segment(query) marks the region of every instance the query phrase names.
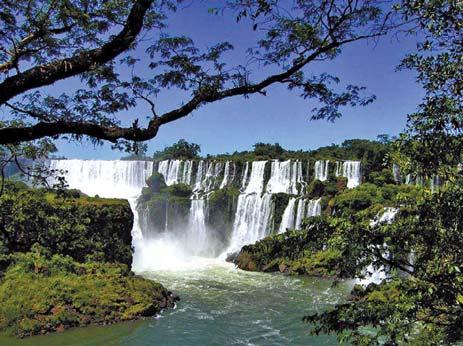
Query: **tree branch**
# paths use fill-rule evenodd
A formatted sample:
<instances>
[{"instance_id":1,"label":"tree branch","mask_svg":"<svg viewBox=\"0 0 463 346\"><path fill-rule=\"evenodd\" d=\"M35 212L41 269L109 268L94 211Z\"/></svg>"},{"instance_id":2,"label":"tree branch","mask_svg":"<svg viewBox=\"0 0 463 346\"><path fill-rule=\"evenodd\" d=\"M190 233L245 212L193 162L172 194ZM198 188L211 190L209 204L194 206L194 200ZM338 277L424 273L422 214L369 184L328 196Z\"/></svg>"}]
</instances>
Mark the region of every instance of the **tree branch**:
<instances>
[{"instance_id":1,"label":"tree branch","mask_svg":"<svg viewBox=\"0 0 463 346\"><path fill-rule=\"evenodd\" d=\"M71 77L90 70L113 59L126 50L135 42L137 36L142 29L144 16L154 0L136 0L130 11L123 29L113 38L101 47L80 53L70 58L59 60L43 65L34 67L17 75L5 79L0 85L0 106L12 98L29 90L40 87L52 84L56 81Z\"/></svg>"},{"instance_id":2,"label":"tree branch","mask_svg":"<svg viewBox=\"0 0 463 346\"><path fill-rule=\"evenodd\" d=\"M121 139L136 141L145 141L155 137L160 126L182 118L188 115L203 104L209 103L235 96L260 93L267 87L275 83L284 83L288 78L321 55L344 44L363 39L377 36L378 34L355 37L338 42L332 42L324 46L303 59L299 59L287 70L279 74L272 75L258 83L236 87L220 91L210 90L200 91L189 101L180 108L170 111L158 117L152 117L147 128L143 129L136 126L130 127L109 126L104 126L93 123L85 122L55 121L57 122L40 122L35 125L27 127L8 127L0 129L0 145L30 141L45 137L56 137L62 134L84 135L93 137L98 139L110 141L114 143Z\"/></svg>"}]
</instances>

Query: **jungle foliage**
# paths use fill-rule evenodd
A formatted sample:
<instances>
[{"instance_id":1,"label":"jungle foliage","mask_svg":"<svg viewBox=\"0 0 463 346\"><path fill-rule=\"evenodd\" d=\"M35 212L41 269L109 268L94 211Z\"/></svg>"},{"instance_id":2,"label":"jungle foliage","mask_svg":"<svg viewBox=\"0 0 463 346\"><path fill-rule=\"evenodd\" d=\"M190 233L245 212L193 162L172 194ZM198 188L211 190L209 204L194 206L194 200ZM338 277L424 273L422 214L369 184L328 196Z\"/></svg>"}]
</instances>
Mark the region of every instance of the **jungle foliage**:
<instances>
[{"instance_id":1,"label":"jungle foliage","mask_svg":"<svg viewBox=\"0 0 463 346\"><path fill-rule=\"evenodd\" d=\"M371 258L371 254L365 255L367 244L377 244L361 237L365 228L369 229L372 221L383 213L385 208L392 207L404 200L414 200L422 198L425 192L419 187L403 185L394 185L378 186L366 183L354 189L339 190L335 195L324 195L325 200L322 216L307 218L303 223L302 230L289 230L283 233L265 238L254 244L244 246L234 261L241 269L255 271L278 271L291 274L298 274L327 277L350 278L366 275L364 271L365 265Z\"/></svg>"}]
</instances>

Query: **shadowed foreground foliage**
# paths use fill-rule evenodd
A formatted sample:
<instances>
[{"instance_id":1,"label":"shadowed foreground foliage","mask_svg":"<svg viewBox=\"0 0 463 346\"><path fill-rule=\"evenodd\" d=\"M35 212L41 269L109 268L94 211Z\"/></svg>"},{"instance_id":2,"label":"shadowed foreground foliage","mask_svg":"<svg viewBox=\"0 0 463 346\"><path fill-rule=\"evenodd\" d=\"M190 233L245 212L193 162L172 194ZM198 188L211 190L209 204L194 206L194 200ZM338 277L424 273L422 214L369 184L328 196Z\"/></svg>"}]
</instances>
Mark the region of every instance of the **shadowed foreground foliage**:
<instances>
[{"instance_id":1,"label":"shadowed foreground foliage","mask_svg":"<svg viewBox=\"0 0 463 346\"><path fill-rule=\"evenodd\" d=\"M377 267L388 264L390 268L389 277L379 285L371 285L364 289L357 287L352 293L351 299L348 303L336 306L334 310L317 315L309 316L305 320L318 324L313 333L337 332L341 340L349 340L359 345L389 345L408 344L425 345L448 344L463 340L463 228L463 215L460 210L463 203L463 184L459 182L445 190L425 197L417 201L413 199L402 203L400 211L393 223L373 226L364 229L363 233L351 232L350 237L343 239L360 249L366 257L370 253L370 261ZM374 327L369 333L365 333L365 327Z\"/></svg>"}]
</instances>

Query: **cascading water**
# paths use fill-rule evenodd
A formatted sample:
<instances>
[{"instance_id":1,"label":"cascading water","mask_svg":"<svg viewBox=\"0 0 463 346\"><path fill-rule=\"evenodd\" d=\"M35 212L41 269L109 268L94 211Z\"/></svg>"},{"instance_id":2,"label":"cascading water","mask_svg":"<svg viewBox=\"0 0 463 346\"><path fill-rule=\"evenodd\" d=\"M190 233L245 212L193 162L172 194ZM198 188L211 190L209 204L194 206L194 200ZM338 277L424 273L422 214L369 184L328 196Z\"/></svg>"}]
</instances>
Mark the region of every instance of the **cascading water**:
<instances>
[{"instance_id":1,"label":"cascading water","mask_svg":"<svg viewBox=\"0 0 463 346\"><path fill-rule=\"evenodd\" d=\"M246 187L247 183L249 167L249 162L246 162L245 164L245 168L243 174L241 182L241 191L244 191Z\"/></svg>"},{"instance_id":2,"label":"cascading water","mask_svg":"<svg viewBox=\"0 0 463 346\"><path fill-rule=\"evenodd\" d=\"M320 205L321 198L314 200L309 200L307 207L307 210L306 217L311 217L321 215L321 203Z\"/></svg>"},{"instance_id":3,"label":"cascading water","mask_svg":"<svg viewBox=\"0 0 463 346\"><path fill-rule=\"evenodd\" d=\"M284 232L288 229L293 229L295 224L295 220L294 216L295 212L296 198L292 197L289 200L288 204L284 211L279 229L279 233L283 233Z\"/></svg>"},{"instance_id":4,"label":"cascading water","mask_svg":"<svg viewBox=\"0 0 463 346\"><path fill-rule=\"evenodd\" d=\"M357 280L358 283L364 286L368 286L371 283L379 284L383 280L386 278L386 269L383 265L379 268L375 269L373 265L369 265L366 269L365 273L366 275L365 279ZM392 223L399 210L398 208L389 207L384 209L383 213L374 219L370 221L370 226L375 226L384 223ZM383 256L388 256L388 254L384 252Z\"/></svg>"},{"instance_id":5,"label":"cascading water","mask_svg":"<svg viewBox=\"0 0 463 346\"><path fill-rule=\"evenodd\" d=\"M267 184L266 191L269 193L287 193L295 195L298 194L297 183L302 182L302 166L301 162L297 161L292 162L291 160L281 162L277 161L271 161L271 175L270 179Z\"/></svg>"},{"instance_id":6,"label":"cascading water","mask_svg":"<svg viewBox=\"0 0 463 346\"><path fill-rule=\"evenodd\" d=\"M315 169L315 179L317 179L321 181L325 181L328 179L329 165L329 160L325 160L323 161L319 160L315 162L314 171Z\"/></svg>"},{"instance_id":7,"label":"cascading water","mask_svg":"<svg viewBox=\"0 0 463 346\"><path fill-rule=\"evenodd\" d=\"M169 268L175 268L189 261L190 256L214 256L225 248L230 252L239 250L243 245L252 243L272 233L276 227L279 232L289 229L300 229L303 218L321 214L320 199L310 200L304 198L307 181L303 176L302 165L300 160L246 162L238 171L243 173L239 179L234 179L238 168L234 161L180 160L164 160L157 163L157 171L162 174L167 185L172 185L182 183L191 186L193 191L185 218L176 221L175 207L166 199L162 225L151 225L153 217L148 206L136 208L136 202L147 179L153 171L153 163L141 161L94 161L72 160L51 160L51 168L68 171L66 177L70 187L80 189L86 194L129 199L135 218L133 233L135 249L134 266L135 270ZM241 195L229 206L233 216L230 220L230 228L224 239L219 237L212 226L208 224L208 200L214 190L237 185L241 187ZM271 225L273 200L272 195L277 193L286 193L291 195L280 225ZM343 163L342 174L354 181L360 182L359 173L359 162L347 161ZM317 161L314 167L316 179L327 180L329 161ZM270 164L270 175L266 183L266 172L267 162Z\"/></svg>"},{"instance_id":8,"label":"cascading water","mask_svg":"<svg viewBox=\"0 0 463 346\"><path fill-rule=\"evenodd\" d=\"M166 161L161 161L159 164L158 172L164 176L165 181L167 185L171 185L179 183L180 169L181 163L183 163L179 160L164 160Z\"/></svg>"},{"instance_id":9,"label":"cascading water","mask_svg":"<svg viewBox=\"0 0 463 346\"><path fill-rule=\"evenodd\" d=\"M268 225L271 215L271 194L267 193L261 194L264 187L264 177L266 161L256 161L252 163L251 172L248 183L243 193L239 195L231 239L228 252L233 252L239 250L243 245L255 242L265 236L268 231Z\"/></svg>"},{"instance_id":10,"label":"cascading water","mask_svg":"<svg viewBox=\"0 0 463 346\"><path fill-rule=\"evenodd\" d=\"M343 162L343 176L347 178L348 182L347 183L347 187L350 188L354 188L360 185L361 180L360 161L347 161Z\"/></svg>"},{"instance_id":11,"label":"cascading water","mask_svg":"<svg viewBox=\"0 0 463 346\"><path fill-rule=\"evenodd\" d=\"M225 164L224 172L224 176L222 181L220 185L220 189L221 189L227 186L229 182L230 178L230 161L227 161Z\"/></svg>"},{"instance_id":12,"label":"cascading water","mask_svg":"<svg viewBox=\"0 0 463 346\"><path fill-rule=\"evenodd\" d=\"M295 228L296 229L300 229L302 224L302 221L305 216L304 213L306 204L306 200L302 198L301 197L298 201L296 213Z\"/></svg>"},{"instance_id":13,"label":"cascading water","mask_svg":"<svg viewBox=\"0 0 463 346\"><path fill-rule=\"evenodd\" d=\"M205 218L206 210L206 202L204 198L199 199L192 199L191 204L189 216L188 229L187 228L188 236L188 246L191 253L195 255L202 255L207 249L208 240L208 236Z\"/></svg>"},{"instance_id":14,"label":"cascading water","mask_svg":"<svg viewBox=\"0 0 463 346\"><path fill-rule=\"evenodd\" d=\"M181 182L184 184L191 185L192 174L193 170L194 161L190 160L184 162L183 169L182 178Z\"/></svg>"}]
</instances>

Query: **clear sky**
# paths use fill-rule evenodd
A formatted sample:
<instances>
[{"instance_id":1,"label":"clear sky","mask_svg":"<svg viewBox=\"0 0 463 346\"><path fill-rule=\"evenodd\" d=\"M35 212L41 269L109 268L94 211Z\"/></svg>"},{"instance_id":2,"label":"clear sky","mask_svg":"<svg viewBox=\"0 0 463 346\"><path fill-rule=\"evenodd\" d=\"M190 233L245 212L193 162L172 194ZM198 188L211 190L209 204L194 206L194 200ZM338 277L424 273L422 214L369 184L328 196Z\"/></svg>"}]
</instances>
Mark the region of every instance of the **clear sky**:
<instances>
[{"instance_id":1,"label":"clear sky","mask_svg":"<svg viewBox=\"0 0 463 346\"><path fill-rule=\"evenodd\" d=\"M363 138L374 139L379 134L397 135L404 127L407 114L414 111L422 96L422 90L415 82L413 73L406 71L394 71L405 54L415 49L416 43L412 37L386 37L377 42L359 42L346 47L336 60L309 67L313 73L327 72L337 75L345 84L356 84L366 86L369 92L377 95L377 100L368 107L343 108L343 117L333 123L310 120L310 111L315 105L313 101L300 99L296 92L288 92L284 86L274 86L268 89L267 96L255 95L248 99L240 98L229 99L202 107L186 118L162 127L157 136L149 142L149 153L163 148L182 138L200 144L203 154L215 154L250 149L255 142L278 142L287 149L313 149L352 138ZM224 40L230 41L235 47L235 51L227 58L237 64L245 62L244 50L255 43L256 37L248 25L236 23L231 13L216 16L207 12L210 2L192 1L170 18L169 23L172 31L192 37L199 47L203 48ZM90 143L76 144L59 141L59 155L75 158L116 159L125 154L112 150L108 144L94 148ZM159 112L170 110L186 100L183 94L175 91L164 93L157 101ZM123 115L126 124L147 110L141 105L136 111ZM52 87L56 91L63 87L61 82Z\"/></svg>"}]
</instances>

